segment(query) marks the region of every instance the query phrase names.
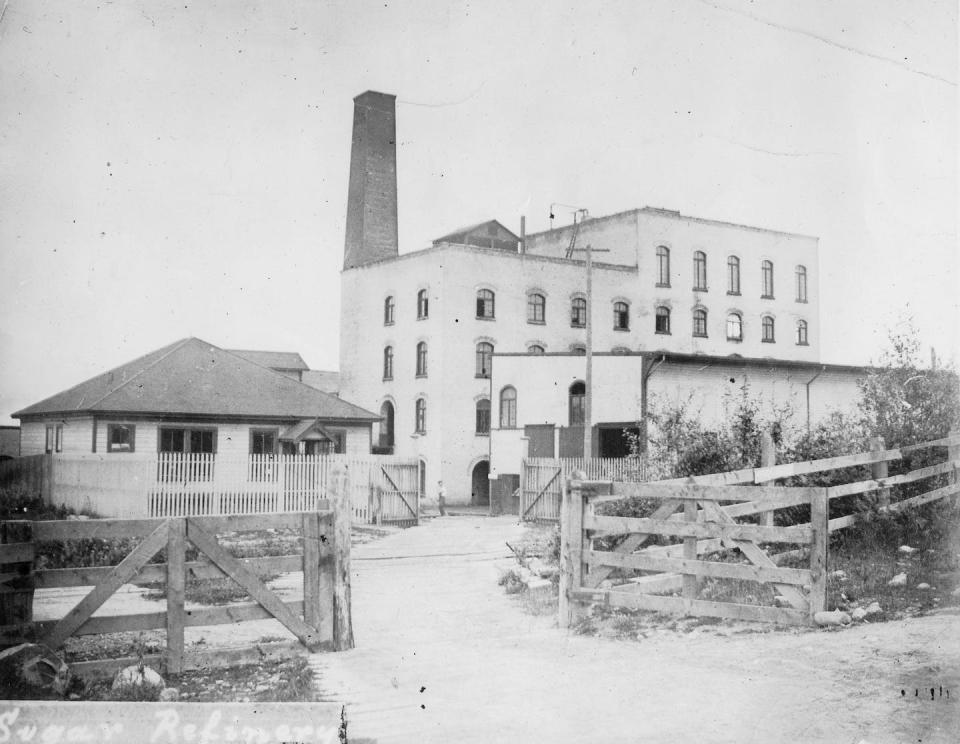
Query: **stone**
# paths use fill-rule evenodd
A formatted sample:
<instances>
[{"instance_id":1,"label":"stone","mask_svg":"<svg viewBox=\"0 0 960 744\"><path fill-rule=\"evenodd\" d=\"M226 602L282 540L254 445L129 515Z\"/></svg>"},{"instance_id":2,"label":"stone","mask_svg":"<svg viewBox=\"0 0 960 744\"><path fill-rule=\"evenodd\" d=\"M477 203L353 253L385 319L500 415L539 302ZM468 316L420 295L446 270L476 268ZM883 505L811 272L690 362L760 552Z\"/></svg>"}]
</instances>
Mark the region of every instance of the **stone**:
<instances>
[{"instance_id":1,"label":"stone","mask_svg":"<svg viewBox=\"0 0 960 744\"><path fill-rule=\"evenodd\" d=\"M915 588L919 590L927 590L931 589L931 587L928 583L924 582L917 584Z\"/></svg>"},{"instance_id":2,"label":"stone","mask_svg":"<svg viewBox=\"0 0 960 744\"><path fill-rule=\"evenodd\" d=\"M165 688L165 682L160 674L148 666L132 665L120 670L116 675L111 688L115 691L132 687Z\"/></svg>"},{"instance_id":3,"label":"stone","mask_svg":"<svg viewBox=\"0 0 960 744\"><path fill-rule=\"evenodd\" d=\"M906 573L901 572L893 577L889 582L888 580L888 586L905 586L907 583L907 577Z\"/></svg>"},{"instance_id":4,"label":"stone","mask_svg":"<svg viewBox=\"0 0 960 744\"><path fill-rule=\"evenodd\" d=\"M0 652L0 666L14 666L21 680L30 686L45 690L50 690L61 696L65 695L70 682L70 671L68 665L58 656L45 646L37 644L25 643Z\"/></svg>"},{"instance_id":5,"label":"stone","mask_svg":"<svg viewBox=\"0 0 960 744\"><path fill-rule=\"evenodd\" d=\"M817 625L826 626L837 626L846 625L851 623L851 619L850 615L839 610L831 612L819 612L814 614L814 621Z\"/></svg>"},{"instance_id":6,"label":"stone","mask_svg":"<svg viewBox=\"0 0 960 744\"><path fill-rule=\"evenodd\" d=\"M159 698L159 702L174 702L178 701L180 696L178 688L166 688L161 691Z\"/></svg>"},{"instance_id":7,"label":"stone","mask_svg":"<svg viewBox=\"0 0 960 744\"><path fill-rule=\"evenodd\" d=\"M873 602L869 605L868 605L865 611L868 616L881 613L882 610L878 602Z\"/></svg>"},{"instance_id":8,"label":"stone","mask_svg":"<svg viewBox=\"0 0 960 744\"><path fill-rule=\"evenodd\" d=\"M898 552L904 555L909 556L917 552L917 549L913 548L908 545L901 545Z\"/></svg>"},{"instance_id":9,"label":"stone","mask_svg":"<svg viewBox=\"0 0 960 744\"><path fill-rule=\"evenodd\" d=\"M851 613L851 618L855 621L859 621L864 619L868 615L867 611L863 608L858 608L854 609Z\"/></svg>"}]
</instances>

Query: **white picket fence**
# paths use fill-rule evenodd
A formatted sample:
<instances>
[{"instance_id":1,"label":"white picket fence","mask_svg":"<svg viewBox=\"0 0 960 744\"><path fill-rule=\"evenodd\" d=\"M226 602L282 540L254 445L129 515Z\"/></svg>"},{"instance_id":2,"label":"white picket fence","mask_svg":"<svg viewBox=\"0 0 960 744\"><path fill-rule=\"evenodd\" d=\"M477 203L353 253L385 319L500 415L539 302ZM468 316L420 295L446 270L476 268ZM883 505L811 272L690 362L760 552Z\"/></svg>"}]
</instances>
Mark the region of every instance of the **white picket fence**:
<instances>
[{"instance_id":1,"label":"white picket fence","mask_svg":"<svg viewBox=\"0 0 960 744\"><path fill-rule=\"evenodd\" d=\"M520 518L526 521L559 521L563 482L578 471L586 473L586 480L635 481L646 481L646 464L642 458L523 458L520 484Z\"/></svg>"},{"instance_id":2,"label":"white picket fence","mask_svg":"<svg viewBox=\"0 0 960 744\"><path fill-rule=\"evenodd\" d=\"M238 459L207 454L160 453L152 456L132 455L111 458L97 455L53 455L51 503L104 517L132 518L291 512L315 510L327 496L331 473L338 467L347 468L355 521L415 524L419 514L418 460L384 456L308 455L255 455Z\"/></svg>"}]
</instances>

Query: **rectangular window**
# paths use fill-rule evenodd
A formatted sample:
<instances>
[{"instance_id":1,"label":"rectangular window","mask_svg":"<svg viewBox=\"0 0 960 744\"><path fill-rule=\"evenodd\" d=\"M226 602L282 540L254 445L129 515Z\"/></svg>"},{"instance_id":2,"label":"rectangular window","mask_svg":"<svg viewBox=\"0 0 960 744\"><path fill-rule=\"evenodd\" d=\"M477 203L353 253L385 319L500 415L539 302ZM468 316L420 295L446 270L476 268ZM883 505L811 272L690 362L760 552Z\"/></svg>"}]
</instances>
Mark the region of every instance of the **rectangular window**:
<instances>
[{"instance_id":1,"label":"rectangular window","mask_svg":"<svg viewBox=\"0 0 960 744\"><path fill-rule=\"evenodd\" d=\"M476 407L476 420L475 433L482 435L489 434L490 428L490 422L491 414L489 401L479 401Z\"/></svg>"},{"instance_id":2,"label":"rectangular window","mask_svg":"<svg viewBox=\"0 0 960 744\"><path fill-rule=\"evenodd\" d=\"M55 452L62 452L63 448L63 425L56 425L55 430Z\"/></svg>"},{"instance_id":3,"label":"rectangular window","mask_svg":"<svg viewBox=\"0 0 960 744\"><path fill-rule=\"evenodd\" d=\"M215 428L199 428L195 429L166 427L160 427L158 439L158 448L161 453L169 453L213 454L216 452L217 432Z\"/></svg>"},{"instance_id":4,"label":"rectangular window","mask_svg":"<svg viewBox=\"0 0 960 744\"><path fill-rule=\"evenodd\" d=\"M54 440L54 425L47 425L46 428L45 449L45 453L49 454L53 452Z\"/></svg>"},{"instance_id":5,"label":"rectangular window","mask_svg":"<svg viewBox=\"0 0 960 744\"><path fill-rule=\"evenodd\" d=\"M135 451L135 425L123 424L107 424L107 452L127 452L131 453Z\"/></svg>"},{"instance_id":6,"label":"rectangular window","mask_svg":"<svg viewBox=\"0 0 960 744\"><path fill-rule=\"evenodd\" d=\"M278 434L276 429L252 429L250 433L250 455L276 455Z\"/></svg>"}]
</instances>

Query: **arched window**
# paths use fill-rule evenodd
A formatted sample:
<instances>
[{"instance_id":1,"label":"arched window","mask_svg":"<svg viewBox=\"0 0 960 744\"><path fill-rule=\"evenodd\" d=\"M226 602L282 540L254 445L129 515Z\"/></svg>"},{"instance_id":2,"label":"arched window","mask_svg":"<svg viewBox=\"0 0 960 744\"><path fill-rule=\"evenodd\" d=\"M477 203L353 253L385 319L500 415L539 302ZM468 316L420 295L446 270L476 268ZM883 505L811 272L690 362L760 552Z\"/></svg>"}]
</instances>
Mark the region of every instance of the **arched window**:
<instances>
[{"instance_id":1,"label":"arched window","mask_svg":"<svg viewBox=\"0 0 960 744\"><path fill-rule=\"evenodd\" d=\"M808 345L808 323L804 320L798 320L796 328L796 341L797 345Z\"/></svg>"},{"instance_id":2,"label":"arched window","mask_svg":"<svg viewBox=\"0 0 960 744\"><path fill-rule=\"evenodd\" d=\"M586 388L585 383L581 381L576 381L568 388L569 426L583 426L585 418L585 400Z\"/></svg>"},{"instance_id":3,"label":"arched window","mask_svg":"<svg viewBox=\"0 0 960 744\"><path fill-rule=\"evenodd\" d=\"M697 337L707 337L707 311L702 308L696 308L693 312L693 335Z\"/></svg>"},{"instance_id":4,"label":"arched window","mask_svg":"<svg viewBox=\"0 0 960 744\"><path fill-rule=\"evenodd\" d=\"M799 264L796 268L796 302L807 302L807 272L805 267Z\"/></svg>"},{"instance_id":5,"label":"arched window","mask_svg":"<svg viewBox=\"0 0 960 744\"><path fill-rule=\"evenodd\" d=\"M393 350L391 346L385 346L383 353L383 380L389 380L393 379Z\"/></svg>"},{"instance_id":6,"label":"arched window","mask_svg":"<svg viewBox=\"0 0 960 744\"><path fill-rule=\"evenodd\" d=\"M762 298L774 299L774 271L772 261L764 260L762 263Z\"/></svg>"},{"instance_id":7,"label":"arched window","mask_svg":"<svg viewBox=\"0 0 960 744\"><path fill-rule=\"evenodd\" d=\"M670 287L670 250L664 246L659 246L656 251L657 259L657 286L666 287Z\"/></svg>"},{"instance_id":8,"label":"arched window","mask_svg":"<svg viewBox=\"0 0 960 744\"><path fill-rule=\"evenodd\" d=\"M392 325L394 322L394 314L395 304L393 296L387 296L384 301L384 325Z\"/></svg>"},{"instance_id":9,"label":"arched window","mask_svg":"<svg viewBox=\"0 0 960 744\"><path fill-rule=\"evenodd\" d=\"M428 306L429 303L427 291L426 289L420 289L417 294L417 319L424 319L428 318L429 307Z\"/></svg>"},{"instance_id":10,"label":"arched window","mask_svg":"<svg viewBox=\"0 0 960 744\"><path fill-rule=\"evenodd\" d=\"M670 334L670 316L671 312L669 308L664 306L659 306L656 308L655 319L655 332L658 334Z\"/></svg>"},{"instance_id":11,"label":"arched window","mask_svg":"<svg viewBox=\"0 0 960 744\"><path fill-rule=\"evenodd\" d=\"M615 302L613 308L614 330L629 331L629 305L625 302Z\"/></svg>"},{"instance_id":12,"label":"arched window","mask_svg":"<svg viewBox=\"0 0 960 744\"><path fill-rule=\"evenodd\" d=\"M611 354L630 354L630 349L626 347L620 346L616 346L611 349Z\"/></svg>"},{"instance_id":13,"label":"arched window","mask_svg":"<svg viewBox=\"0 0 960 744\"><path fill-rule=\"evenodd\" d=\"M482 399L476 402L476 422L475 433L483 435L490 433L490 427L491 405L489 399Z\"/></svg>"},{"instance_id":14,"label":"arched window","mask_svg":"<svg viewBox=\"0 0 960 744\"><path fill-rule=\"evenodd\" d=\"M416 347L416 376L421 377L427 375L427 346L426 342L419 342Z\"/></svg>"},{"instance_id":15,"label":"arched window","mask_svg":"<svg viewBox=\"0 0 960 744\"><path fill-rule=\"evenodd\" d=\"M417 398L415 406L415 431L418 433L426 433L426 401L422 398Z\"/></svg>"},{"instance_id":16,"label":"arched window","mask_svg":"<svg viewBox=\"0 0 960 744\"><path fill-rule=\"evenodd\" d=\"M500 393L500 429L511 429L516 428L517 422L516 412L517 400L517 393L514 387L510 386L505 386Z\"/></svg>"},{"instance_id":17,"label":"arched window","mask_svg":"<svg viewBox=\"0 0 960 744\"><path fill-rule=\"evenodd\" d=\"M775 325L774 318L770 316L764 316L762 319L762 342L769 343L775 343Z\"/></svg>"},{"instance_id":18,"label":"arched window","mask_svg":"<svg viewBox=\"0 0 960 744\"><path fill-rule=\"evenodd\" d=\"M540 324L545 323L545 299L544 295L536 293L530 293L527 299L527 319L529 323L535 323Z\"/></svg>"},{"instance_id":19,"label":"arched window","mask_svg":"<svg viewBox=\"0 0 960 744\"><path fill-rule=\"evenodd\" d=\"M571 303L571 327L585 327L587 322L587 306L586 299L579 297L575 297Z\"/></svg>"},{"instance_id":20,"label":"arched window","mask_svg":"<svg viewBox=\"0 0 960 744\"><path fill-rule=\"evenodd\" d=\"M740 295L740 259L736 256L728 256L728 289L727 293L731 295Z\"/></svg>"},{"instance_id":21,"label":"arched window","mask_svg":"<svg viewBox=\"0 0 960 744\"><path fill-rule=\"evenodd\" d=\"M575 355L580 355L582 356L586 354L586 349L585 345L581 344L572 344L569 351Z\"/></svg>"},{"instance_id":22,"label":"arched window","mask_svg":"<svg viewBox=\"0 0 960 744\"><path fill-rule=\"evenodd\" d=\"M742 330L742 316L738 313L730 313L727 317L726 330L727 336L727 340L736 341L742 341L743 337Z\"/></svg>"},{"instance_id":23,"label":"arched window","mask_svg":"<svg viewBox=\"0 0 960 744\"><path fill-rule=\"evenodd\" d=\"M477 292L476 305L476 317L483 319L493 319L495 316L495 305L494 307L495 298L494 293L490 290L482 289Z\"/></svg>"},{"instance_id":24,"label":"arched window","mask_svg":"<svg viewBox=\"0 0 960 744\"><path fill-rule=\"evenodd\" d=\"M527 350L529 354L537 355L541 355L545 353L545 349L542 345L536 344L531 344Z\"/></svg>"},{"instance_id":25,"label":"arched window","mask_svg":"<svg viewBox=\"0 0 960 744\"><path fill-rule=\"evenodd\" d=\"M481 378L489 378L491 373L492 359L494 348L492 344L485 342L477 343L476 350L476 377Z\"/></svg>"},{"instance_id":26,"label":"arched window","mask_svg":"<svg viewBox=\"0 0 960 744\"><path fill-rule=\"evenodd\" d=\"M394 447L394 423L395 413L393 404L389 401L385 401L382 405L380 411L382 420L380 426L379 447Z\"/></svg>"},{"instance_id":27,"label":"arched window","mask_svg":"<svg viewBox=\"0 0 960 744\"><path fill-rule=\"evenodd\" d=\"M705 253L697 250L694 254L694 290L707 291L707 261Z\"/></svg>"}]
</instances>

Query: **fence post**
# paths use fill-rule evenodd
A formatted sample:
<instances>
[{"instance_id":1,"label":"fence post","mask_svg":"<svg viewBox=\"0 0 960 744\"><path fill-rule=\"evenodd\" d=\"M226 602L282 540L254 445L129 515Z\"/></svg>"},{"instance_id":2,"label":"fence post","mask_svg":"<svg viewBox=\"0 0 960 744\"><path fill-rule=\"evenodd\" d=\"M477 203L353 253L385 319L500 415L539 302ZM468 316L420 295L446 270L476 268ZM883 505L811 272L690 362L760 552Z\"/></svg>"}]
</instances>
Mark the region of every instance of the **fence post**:
<instances>
[{"instance_id":1,"label":"fence post","mask_svg":"<svg viewBox=\"0 0 960 744\"><path fill-rule=\"evenodd\" d=\"M810 561L811 583L809 599L809 610L811 624L815 613L826 610L829 532L828 505L828 488L817 488L810 491L810 495L812 541L810 553Z\"/></svg>"},{"instance_id":2,"label":"fence post","mask_svg":"<svg viewBox=\"0 0 960 744\"><path fill-rule=\"evenodd\" d=\"M34 576L34 557L28 561L0 564L0 572L16 574L16 577L7 581L4 587L7 591L0 593L0 625L29 625L33 622ZM0 544L21 543L33 543L33 522L17 520L0 522Z\"/></svg>"},{"instance_id":3,"label":"fence post","mask_svg":"<svg viewBox=\"0 0 960 744\"><path fill-rule=\"evenodd\" d=\"M956 444L948 447L948 461L955 461L960 460L960 444ZM952 479L951 477L952 483L956 484L960 478L960 465L955 464L953 468ZM951 428L948 433L948 437L954 437L960 435L960 429L955 428Z\"/></svg>"},{"instance_id":4,"label":"fence post","mask_svg":"<svg viewBox=\"0 0 960 744\"><path fill-rule=\"evenodd\" d=\"M350 540L352 508L350 488L350 474L347 468L338 465L331 472L333 484L333 497L332 501L334 542L333 547L333 645L335 651L344 651L354 647L351 610L350 561Z\"/></svg>"},{"instance_id":5,"label":"fence post","mask_svg":"<svg viewBox=\"0 0 960 744\"><path fill-rule=\"evenodd\" d=\"M561 540L559 602L559 612L558 623L560 628L568 628L576 621L578 613L578 601L570 597L571 592L581 589L582 583L583 519L583 506L582 471L574 473L574 479L567 480L562 494L560 526L561 530Z\"/></svg>"},{"instance_id":6,"label":"fence post","mask_svg":"<svg viewBox=\"0 0 960 744\"><path fill-rule=\"evenodd\" d=\"M871 478L874 480L880 480L888 477L888 463L885 461L871 464ZM882 488L877 491L877 501L879 507L888 507L890 499L890 488ZM870 437L869 443L870 451L875 452L883 451L885 448L885 443L883 437Z\"/></svg>"},{"instance_id":7,"label":"fence post","mask_svg":"<svg viewBox=\"0 0 960 744\"><path fill-rule=\"evenodd\" d=\"M47 504L54 504L53 498L54 496L54 468L53 455L48 453L43 455L41 478L40 479L40 490L41 500Z\"/></svg>"},{"instance_id":8,"label":"fence post","mask_svg":"<svg viewBox=\"0 0 960 744\"><path fill-rule=\"evenodd\" d=\"M311 627L319 631L321 614L320 595L320 535L319 514L315 512L306 512L302 515L303 545L303 585L304 607L304 622Z\"/></svg>"},{"instance_id":9,"label":"fence post","mask_svg":"<svg viewBox=\"0 0 960 744\"><path fill-rule=\"evenodd\" d=\"M761 468L776 466L776 450L775 445L771 431L769 429L762 431L761 448ZM774 511L766 511L759 514L759 524L762 526L774 526ZM776 481L768 481L771 486Z\"/></svg>"},{"instance_id":10,"label":"fence post","mask_svg":"<svg viewBox=\"0 0 960 744\"><path fill-rule=\"evenodd\" d=\"M185 552L186 516L169 519L166 550L167 576L166 646L166 666L168 674L180 674L183 669L185 612L184 608L185 592Z\"/></svg>"},{"instance_id":11,"label":"fence post","mask_svg":"<svg viewBox=\"0 0 960 744\"><path fill-rule=\"evenodd\" d=\"M684 573L682 580L682 595L684 600L693 600L697 598L698 588L698 576L694 574ZM687 560L696 561L698 556L696 537L686 537L683 541L683 557ZM684 503L684 517L686 522L693 523L697 521L698 508L696 500L686 499Z\"/></svg>"}]
</instances>

